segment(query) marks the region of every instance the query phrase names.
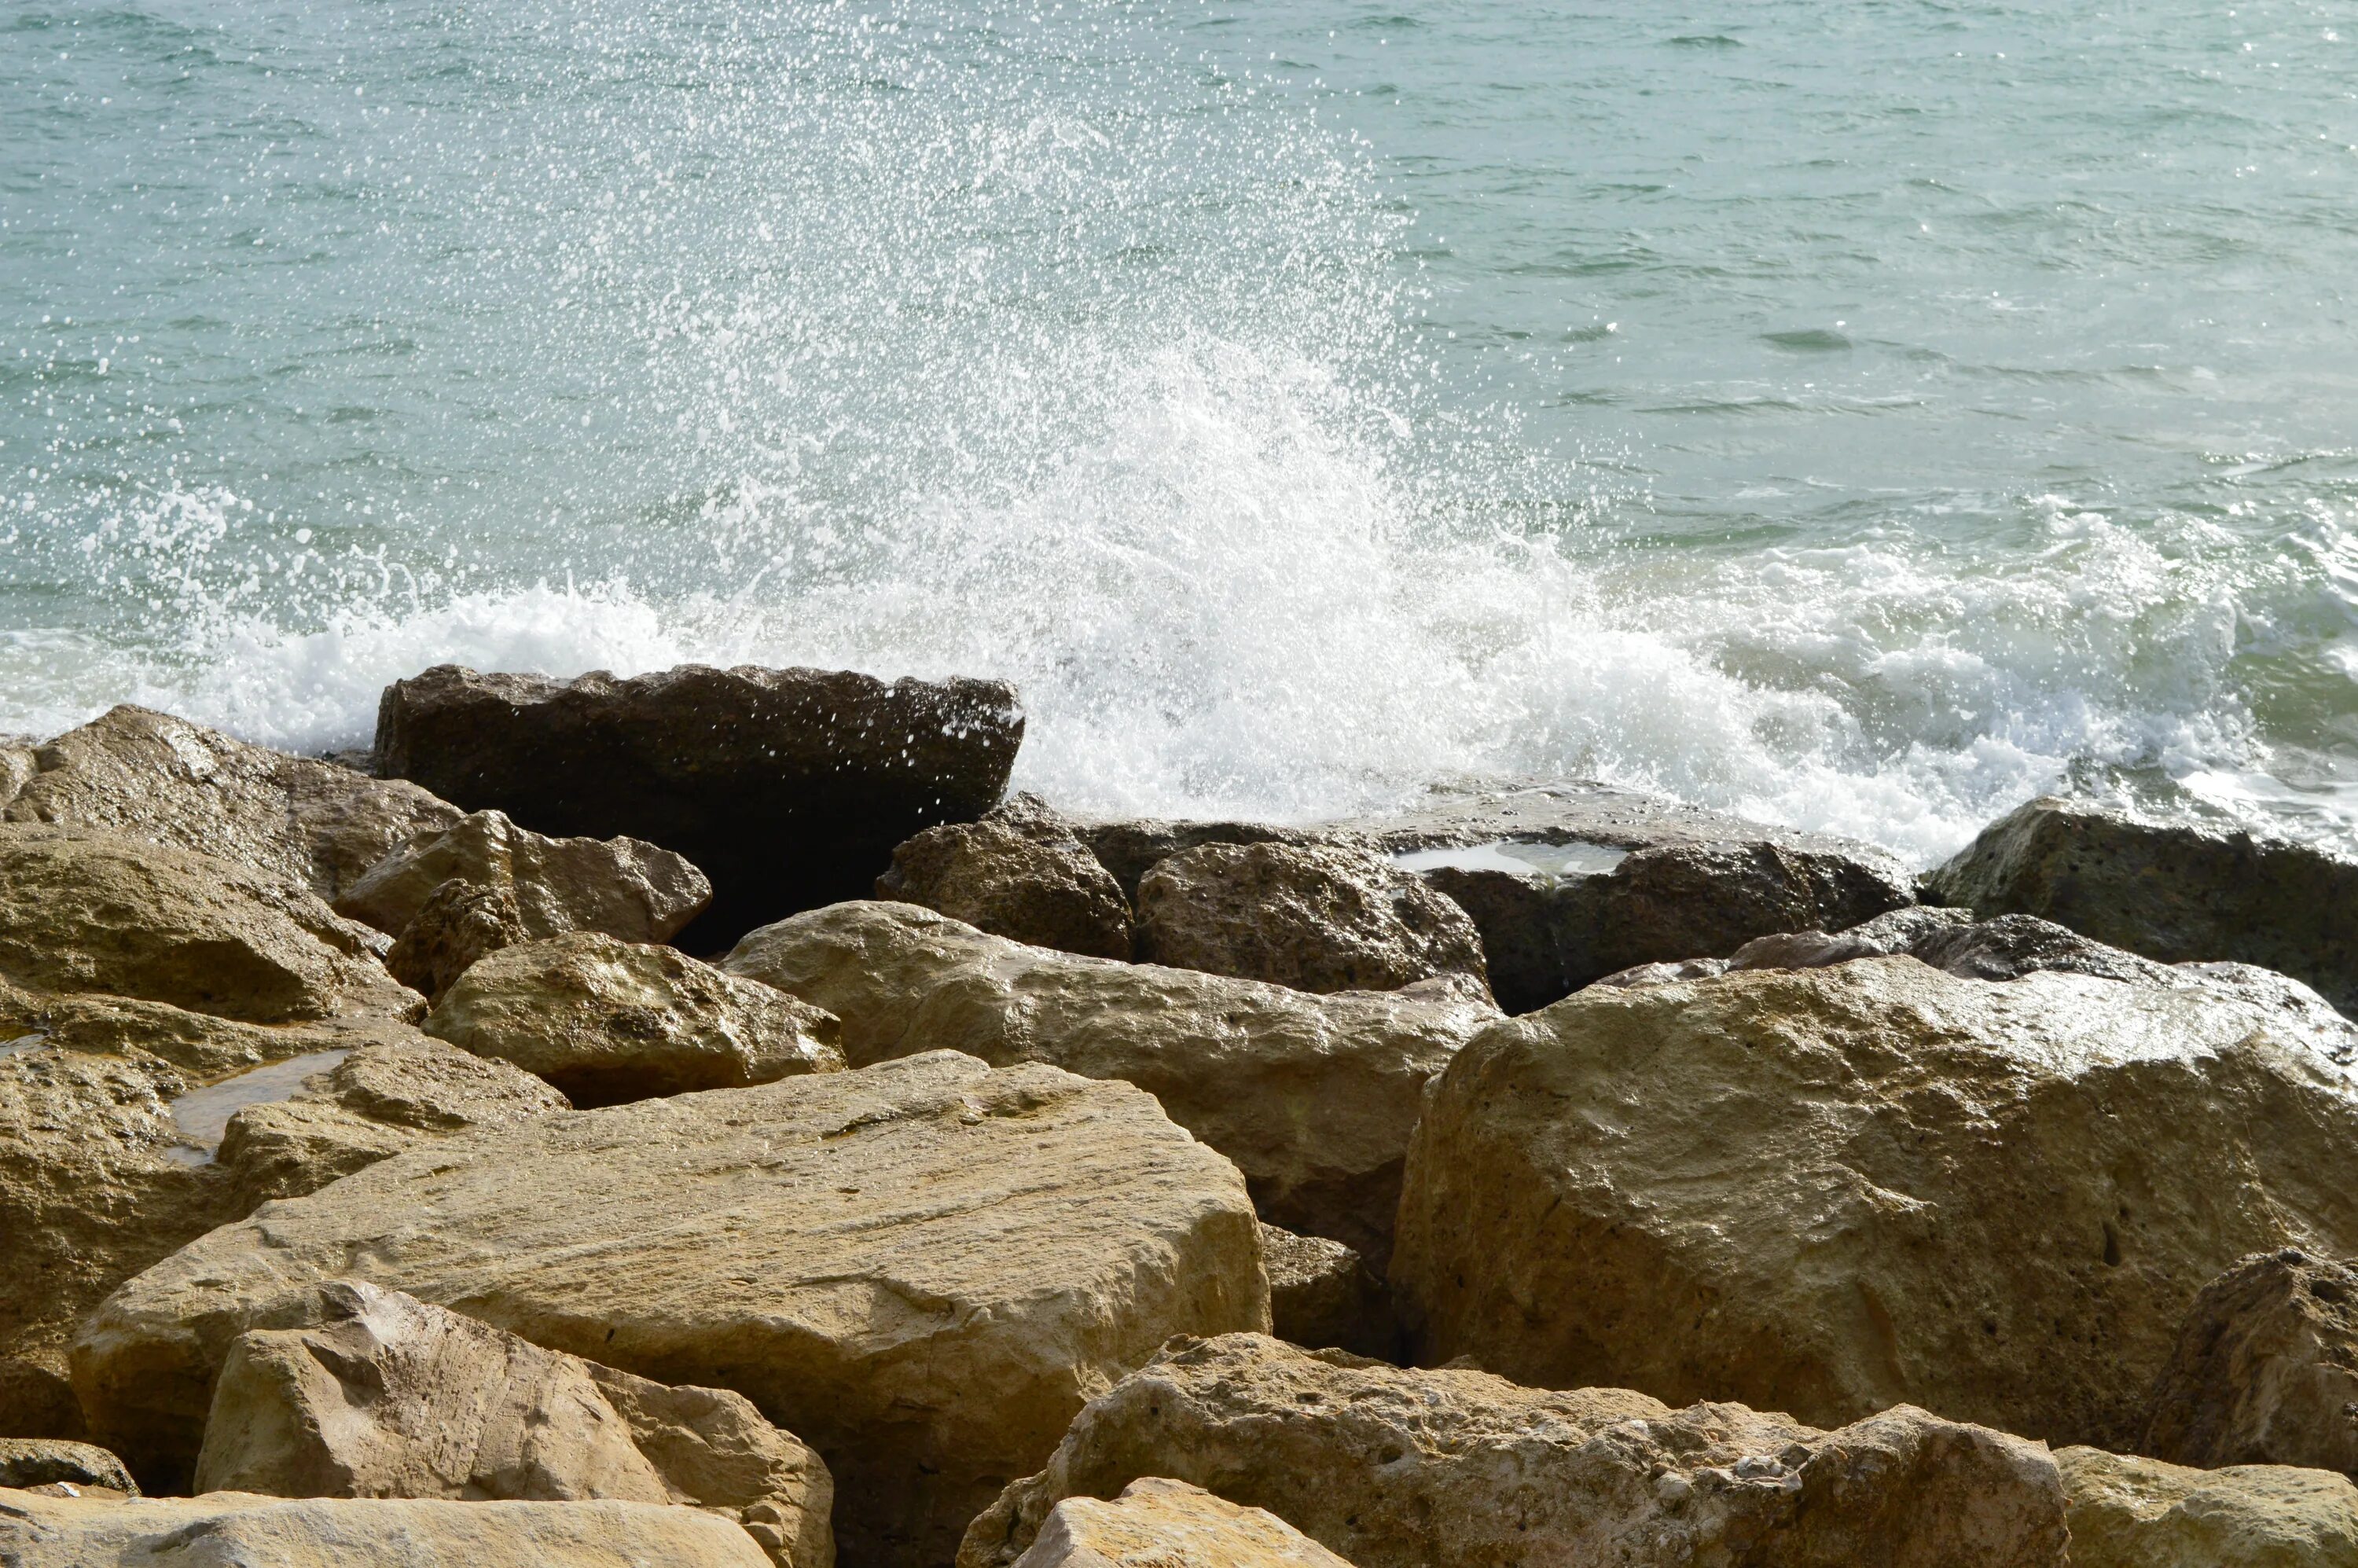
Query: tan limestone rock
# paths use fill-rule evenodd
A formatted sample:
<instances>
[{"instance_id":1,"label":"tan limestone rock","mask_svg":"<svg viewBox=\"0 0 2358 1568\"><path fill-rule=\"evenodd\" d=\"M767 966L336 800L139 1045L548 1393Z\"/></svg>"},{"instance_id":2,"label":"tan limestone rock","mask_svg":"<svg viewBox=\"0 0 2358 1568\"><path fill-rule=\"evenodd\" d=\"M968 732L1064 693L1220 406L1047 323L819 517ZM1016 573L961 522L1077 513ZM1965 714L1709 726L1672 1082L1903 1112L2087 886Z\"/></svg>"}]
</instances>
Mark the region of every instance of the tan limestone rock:
<instances>
[{"instance_id":1,"label":"tan limestone rock","mask_svg":"<svg viewBox=\"0 0 2358 1568\"><path fill-rule=\"evenodd\" d=\"M1323 995L1179 969L1087 958L1006 941L914 905L879 902L837 904L749 934L721 967L793 993L841 1019L845 1055L855 1066L946 1046L1001 1065L1040 1060L1091 1077L1127 1080L1156 1096L1171 1118L1239 1166L1264 1217L1288 1228L1345 1241L1379 1268L1388 1249L1402 1158L1425 1086L1463 1041L1498 1015L1465 979L1437 980L1400 992Z\"/></svg>"},{"instance_id":2,"label":"tan limestone rock","mask_svg":"<svg viewBox=\"0 0 2358 1568\"><path fill-rule=\"evenodd\" d=\"M196 1472L196 1489L287 1496L570 1501L601 1498L716 1508L740 1519L758 1507L762 1517L748 1527L784 1568L827 1568L834 1557L828 1522L833 1486L818 1455L767 1422L744 1397L715 1389L673 1388L541 1347L468 1317L355 1281L332 1281L317 1287L300 1308L305 1326L247 1332L233 1343L217 1382Z\"/></svg>"},{"instance_id":3,"label":"tan limestone rock","mask_svg":"<svg viewBox=\"0 0 2358 1568\"><path fill-rule=\"evenodd\" d=\"M0 1271L0 1433L26 1436L79 1436L82 1417L66 1379L65 1345L79 1319L117 1285L210 1229L248 1214L262 1199L308 1191L427 1137L562 1108L560 1094L506 1064L481 1061L400 1025L380 1021L260 1027L111 997L43 998L1 989L0 1056L0 1228L9 1266Z\"/></svg>"},{"instance_id":4,"label":"tan limestone rock","mask_svg":"<svg viewBox=\"0 0 2358 1568\"><path fill-rule=\"evenodd\" d=\"M742 1087L802 1073L842 1070L839 1022L832 1015L774 988L733 976L664 946L627 943L586 932L510 946L475 963L448 990L422 1027L477 1055L506 1061L545 1078L583 1108L709 1088Z\"/></svg>"},{"instance_id":5,"label":"tan limestone rock","mask_svg":"<svg viewBox=\"0 0 2358 1568\"><path fill-rule=\"evenodd\" d=\"M1309 1352L1260 1336L1235 1335L1176 1344L1082 1411L1044 1472L1013 1484L972 1526L960 1547L957 1568L1001 1568L1022 1556L1056 1504L1070 1497L1109 1497L1141 1476L1187 1480L1238 1505L1265 1509L1362 1568L1509 1568L1512 1564L1594 1563L1648 1568L1736 1562L1768 1568L2062 1567L2066 1561L2062 1490L2053 1463L2040 1445L1901 1407L1829 1433L1733 1403L1674 1409L1627 1390L1537 1390L1474 1370L1402 1370L1334 1351Z\"/></svg>"},{"instance_id":6,"label":"tan limestone rock","mask_svg":"<svg viewBox=\"0 0 2358 1568\"><path fill-rule=\"evenodd\" d=\"M290 1022L363 1011L406 1018L420 1010L371 954L368 932L337 916L300 883L189 851L107 833L0 825L0 977L30 989L57 993L103 992L257 1023Z\"/></svg>"},{"instance_id":7,"label":"tan limestone rock","mask_svg":"<svg viewBox=\"0 0 2358 1568\"><path fill-rule=\"evenodd\" d=\"M1468 914L1452 900L1382 856L1347 847L1208 844L1159 861L1141 881L1138 897L1140 956L1152 962L1320 992L1390 989L1444 974L1461 974L1487 983L1481 935Z\"/></svg>"},{"instance_id":8,"label":"tan limestone rock","mask_svg":"<svg viewBox=\"0 0 2358 1568\"><path fill-rule=\"evenodd\" d=\"M387 969L397 981L435 1002L473 965L487 956L529 939L511 888L452 879L438 885L394 942L385 957Z\"/></svg>"},{"instance_id":9,"label":"tan limestone rock","mask_svg":"<svg viewBox=\"0 0 2358 1568\"><path fill-rule=\"evenodd\" d=\"M2247 1259L2203 1288L2188 1311L2174 1350L2152 1389L2137 1453L2200 1469L2259 1464L2358 1472L2358 1270L2291 1249Z\"/></svg>"},{"instance_id":10,"label":"tan limestone rock","mask_svg":"<svg viewBox=\"0 0 2358 1568\"><path fill-rule=\"evenodd\" d=\"M168 1498L81 1498L0 1489L0 1559L17 1568L764 1568L771 1566L761 1549L745 1531L721 1516L694 1509L616 1501L544 1503L264 1498L233 1493Z\"/></svg>"},{"instance_id":11,"label":"tan limestone rock","mask_svg":"<svg viewBox=\"0 0 2358 1568\"><path fill-rule=\"evenodd\" d=\"M994 935L1085 956L1128 959L1133 951L1132 913L1123 889L1067 823L1030 796L1019 796L977 822L941 825L923 831L893 849L892 867L875 881L875 896L925 906Z\"/></svg>"},{"instance_id":12,"label":"tan limestone rock","mask_svg":"<svg viewBox=\"0 0 2358 1568\"><path fill-rule=\"evenodd\" d=\"M1144 1477L1130 1484L1114 1501L1076 1497L1057 1503L1016 1568L1240 1568L1293 1564L1293 1568L1350 1568L1349 1564L1264 1509L1238 1507L1184 1482Z\"/></svg>"},{"instance_id":13,"label":"tan limestone rock","mask_svg":"<svg viewBox=\"0 0 2358 1568\"><path fill-rule=\"evenodd\" d=\"M33 770L13 795L0 783L6 820L105 830L190 850L302 883L330 903L390 850L419 834L446 828L460 820L460 809L406 781L373 778L337 763L270 751L169 715L124 705L41 746L32 755Z\"/></svg>"},{"instance_id":14,"label":"tan limestone rock","mask_svg":"<svg viewBox=\"0 0 2358 1568\"><path fill-rule=\"evenodd\" d=\"M352 1276L460 1311L538 1343L660 1380L733 1390L822 1453L838 1484L837 1536L849 1561L909 1564L946 1560L961 1528L1008 1477L1038 1465L1079 1406L1174 1334L1267 1326L1258 1227L1235 1169L1172 1124L1146 1093L1033 1065L998 1072L969 1057L940 1052L871 1067L563 1115L445 1141L211 1232L119 1290L85 1324L75 1350L75 1383L94 1432L164 1473L194 1460L215 1374L240 1333L280 1325L320 1280Z\"/></svg>"},{"instance_id":15,"label":"tan limestone rock","mask_svg":"<svg viewBox=\"0 0 2358 1568\"><path fill-rule=\"evenodd\" d=\"M710 902L710 885L697 868L678 854L633 838L553 838L517 827L499 811L478 811L438 833L416 838L374 864L335 902L338 912L396 937L410 925L436 890L450 880L508 892L526 936L538 938L577 931L600 932L629 942L657 943L668 940Z\"/></svg>"},{"instance_id":16,"label":"tan limestone rock","mask_svg":"<svg viewBox=\"0 0 2358 1568\"><path fill-rule=\"evenodd\" d=\"M1270 1281L1272 1330L1275 1336L1309 1348L1337 1347L1359 1355L1389 1358L1397 1356L1399 1333L1384 1287L1353 1249L1324 1238L1301 1236L1264 1223L1262 1229L1264 1265Z\"/></svg>"},{"instance_id":17,"label":"tan limestone rock","mask_svg":"<svg viewBox=\"0 0 2358 1568\"><path fill-rule=\"evenodd\" d=\"M1901 956L1797 971L1759 970L1642 989L1596 988L1471 1041L1435 1086L1411 1153L1391 1279L1420 1360L1471 1354L1506 1375L1560 1387L1615 1378L1668 1400L1736 1396L1832 1426L1904 1401L2052 1442L2134 1442L2145 1398L2200 1287L2246 1253L2292 1245L2343 1253L2358 1246L2358 1096L2275 1012L2223 998L2050 971L2003 983L1957 979Z\"/></svg>"},{"instance_id":18,"label":"tan limestone rock","mask_svg":"<svg viewBox=\"0 0 2358 1568\"><path fill-rule=\"evenodd\" d=\"M2349 1568L2358 1564L2358 1487L2338 1472L2259 1465L2206 1471L2072 1446L2054 1455L2067 1491L2071 1568Z\"/></svg>"},{"instance_id":19,"label":"tan limestone rock","mask_svg":"<svg viewBox=\"0 0 2358 1568\"><path fill-rule=\"evenodd\" d=\"M63 1484L80 1487L101 1487L135 1498L138 1487L118 1457L103 1448L83 1443L49 1439L0 1438L0 1487L21 1488Z\"/></svg>"}]
</instances>

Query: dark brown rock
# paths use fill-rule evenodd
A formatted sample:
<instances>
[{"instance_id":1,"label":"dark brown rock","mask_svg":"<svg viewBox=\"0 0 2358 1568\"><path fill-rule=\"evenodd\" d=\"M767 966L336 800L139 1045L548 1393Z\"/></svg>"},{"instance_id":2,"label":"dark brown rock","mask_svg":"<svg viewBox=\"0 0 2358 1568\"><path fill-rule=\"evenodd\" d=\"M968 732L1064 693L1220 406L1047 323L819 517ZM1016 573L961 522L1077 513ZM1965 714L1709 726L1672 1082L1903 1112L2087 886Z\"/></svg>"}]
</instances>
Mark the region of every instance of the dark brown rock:
<instances>
[{"instance_id":1,"label":"dark brown rock","mask_svg":"<svg viewBox=\"0 0 2358 1568\"><path fill-rule=\"evenodd\" d=\"M892 867L875 882L875 897L916 904L950 916L993 935L1084 956L1127 959L1132 955L1133 936L1130 904L1121 888L1067 823L1030 797L1020 797L978 822L944 824L917 834L893 849Z\"/></svg>"},{"instance_id":2,"label":"dark brown rock","mask_svg":"<svg viewBox=\"0 0 2358 1568\"><path fill-rule=\"evenodd\" d=\"M1264 1223L1262 1228L1264 1263L1270 1281L1272 1332L1276 1337L1310 1348L1336 1347L1357 1355L1390 1359L1397 1357L1399 1334L1385 1289L1355 1249L1329 1238L1299 1235Z\"/></svg>"},{"instance_id":3,"label":"dark brown rock","mask_svg":"<svg viewBox=\"0 0 2358 1568\"><path fill-rule=\"evenodd\" d=\"M376 749L385 774L411 779L470 810L497 808L534 831L557 836L637 837L686 856L714 880L714 904L679 940L690 951L714 951L753 925L806 908L868 894L896 845L928 826L978 817L1001 797L1022 737L1022 720L1009 687L984 680L883 682L857 673L689 666L623 680L600 672L565 682L525 675L484 675L445 665L386 688L380 710Z\"/></svg>"},{"instance_id":4,"label":"dark brown rock","mask_svg":"<svg viewBox=\"0 0 2358 1568\"><path fill-rule=\"evenodd\" d=\"M2312 846L2195 823L2150 821L2093 803L2041 796L1984 829L1973 844L1924 879L1929 892L1943 903L1969 907L1985 917L2011 914L2037 915L2107 944L2164 963L2233 960L2277 970L2314 987L2344 1013L2358 1014L2358 858Z\"/></svg>"},{"instance_id":5,"label":"dark brown rock","mask_svg":"<svg viewBox=\"0 0 2358 1568\"><path fill-rule=\"evenodd\" d=\"M1144 874L1138 896L1140 956L1151 962L1324 993L1349 990L1389 990L1453 972L1485 980L1482 938L1464 911L1445 896L1379 856L1346 847L1265 844L1202 846L1168 858Z\"/></svg>"},{"instance_id":6,"label":"dark brown rock","mask_svg":"<svg viewBox=\"0 0 2358 1568\"><path fill-rule=\"evenodd\" d=\"M27 1488L64 1483L78 1487L100 1487L133 1497L139 1496L138 1487L117 1455L103 1448L83 1443L49 1439L0 1438L0 1487Z\"/></svg>"},{"instance_id":7,"label":"dark brown rock","mask_svg":"<svg viewBox=\"0 0 2358 1568\"><path fill-rule=\"evenodd\" d=\"M2155 1383L2138 1452L2175 1464L2206 1469L2267 1464L2358 1473L2358 1270L2289 1249L2249 1258L2204 1287L2189 1310L2176 1348Z\"/></svg>"},{"instance_id":8,"label":"dark brown rock","mask_svg":"<svg viewBox=\"0 0 2358 1568\"><path fill-rule=\"evenodd\" d=\"M530 939L512 887L452 880L438 884L395 941L384 961L394 979L437 1003L449 989L477 960Z\"/></svg>"}]
</instances>

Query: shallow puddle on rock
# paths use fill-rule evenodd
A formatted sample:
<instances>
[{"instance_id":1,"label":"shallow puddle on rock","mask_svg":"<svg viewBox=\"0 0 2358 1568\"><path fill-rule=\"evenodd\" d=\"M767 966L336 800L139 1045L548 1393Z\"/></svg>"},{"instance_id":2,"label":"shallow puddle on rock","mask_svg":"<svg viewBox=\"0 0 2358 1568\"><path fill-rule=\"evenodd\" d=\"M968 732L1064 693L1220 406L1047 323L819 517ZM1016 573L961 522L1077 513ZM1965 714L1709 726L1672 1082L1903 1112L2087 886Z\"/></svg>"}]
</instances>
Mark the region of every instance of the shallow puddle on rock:
<instances>
[{"instance_id":1,"label":"shallow puddle on rock","mask_svg":"<svg viewBox=\"0 0 2358 1568\"><path fill-rule=\"evenodd\" d=\"M1476 845L1412 851L1392 856L1395 865L1416 873L1437 869L1498 872L1552 880L1611 872L1630 852L1616 847L1579 840L1559 843L1502 839Z\"/></svg>"},{"instance_id":2,"label":"shallow puddle on rock","mask_svg":"<svg viewBox=\"0 0 2358 1568\"><path fill-rule=\"evenodd\" d=\"M267 1065L192 1091L171 1101L168 1108L183 1141L166 1150L166 1157L189 1166L208 1163L215 1157L230 1118L251 1106L283 1101L292 1097L306 1077L338 1065L351 1052L341 1048L317 1052Z\"/></svg>"},{"instance_id":3,"label":"shallow puddle on rock","mask_svg":"<svg viewBox=\"0 0 2358 1568\"><path fill-rule=\"evenodd\" d=\"M47 1032L34 1032L0 1043L0 1060L36 1049L48 1043L50 1037Z\"/></svg>"}]
</instances>

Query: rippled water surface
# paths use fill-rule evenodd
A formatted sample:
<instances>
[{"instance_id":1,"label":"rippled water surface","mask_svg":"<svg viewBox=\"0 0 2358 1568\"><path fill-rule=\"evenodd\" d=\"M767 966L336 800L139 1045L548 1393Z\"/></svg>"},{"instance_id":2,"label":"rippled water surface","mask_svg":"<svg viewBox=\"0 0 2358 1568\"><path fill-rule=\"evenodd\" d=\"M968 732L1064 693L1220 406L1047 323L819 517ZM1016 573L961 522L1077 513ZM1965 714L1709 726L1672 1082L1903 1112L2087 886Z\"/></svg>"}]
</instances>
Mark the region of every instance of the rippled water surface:
<instances>
[{"instance_id":1,"label":"rippled water surface","mask_svg":"<svg viewBox=\"0 0 2358 1568\"><path fill-rule=\"evenodd\" d=\"M1307 814L1382 802L1451 770L1598 775L1939 856L2009 804L2061 782L2347 839L2358 794L2358 15L2339 5L1911 3L1081 5L211 0L59 5L32 0L0 13L0 729L46 732L133 698L302 748L364 737L382 682L440 659L556 672L745 660L1007 676L1032 712L1022 781L1076 806Z\"/></svg>"}]
</instances>

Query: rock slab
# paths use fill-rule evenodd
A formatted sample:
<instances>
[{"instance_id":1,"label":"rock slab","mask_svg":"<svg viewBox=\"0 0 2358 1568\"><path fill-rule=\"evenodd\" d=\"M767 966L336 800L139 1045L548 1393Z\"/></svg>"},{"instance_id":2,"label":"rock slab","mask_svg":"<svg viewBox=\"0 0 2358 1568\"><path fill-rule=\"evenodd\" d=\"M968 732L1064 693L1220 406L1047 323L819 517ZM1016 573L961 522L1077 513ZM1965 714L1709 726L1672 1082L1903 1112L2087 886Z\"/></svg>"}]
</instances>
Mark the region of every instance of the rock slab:
<instances>
[{"instance_id":1,"label":"rock slab","mask_svg":"<svg viewBox=\"0 0 2358 1568\"><path fill-rule=\"evenodd\" d=\"M1016 1568L1240 1568L1289 1564L1295 1568L1352 1568L1347 1563L1265 1510L1238 1507L1185 1483L1160 1477L1133 1481L1111 1502L1090 1498L1067 1498L1056 1505Z\"/></svg>"},{"instance_id":2,"label":"rock slab","mask_svg":"<svg viewBox=\"0 0 2358 1568\"><path fill-rule=\"evenodd\" d=\"M480 1056L508 1062L549 1082L583 1108L704 1089L744 1087L796 1074L841 1070L840 1024L833 1016L776 989L726 973L669 948L579 933L507 947L476 962L450 987L424 1024L425 1031Z\"/></svg>"},{"instance_id":3,"label":"rock slab","mask_svg":"<svg viewBox=\"0 0 2358 1568\"><path fill-rule=\"evenodd\" d=\"M946 1046L1001 1065L1038 1060L1088 1076L1130 1082L1154 1095L1174 1119L1238 1165L1264 1217L1290 1229L1329 1237L1359 1250L1378 1269L1388 1253L1402 1159L1429 1080L1464 1040L1498 1016L1487 1000L1441 981L1399 992L1313 996L1290 989L1172 968L1087 958L1009 942L914 905L881 902L838 904L751 933L721 964L726 970L785 989L841 1019L845 1055L855 1066Z\"/></svg>"},{"instance_id":4,"label":"rock slab","mask_svg":"<svg viewBox=\"0 0 2358 1568\"><path fill-rule=\"evenodd\" d=\"M1619 1380L1670 1400L1732 1396L1833 1427L1904 1401L2050 1442L2127 1446L2195 1292L2245 1254L2292 1245L2340 1253L2358 1243L2358 1102L2348 1078L2274 1012L2220 997L2046 971L2005 983L1966 980L1894 957L1798 971L1753 971L1642 989L1597 988L1469 1042L1434 1087L1410 1155L1391 1276L1419 1360L1473 1355L1499 1372L1549 1387Z\"/></svg>"},{"instance_id":5,"label":"rock slab","mask_svg":"<svg viewBox=\"0 0 2358 1568\"><path fill-rule=\"evenodd\" d=\"M783 1568L829 1568L832 1482L817 1455L766 1422L744 1397L719 1390L669 1387L545 1348L454 1313L356 1281L329 1281L301 1304L306 1327L250 1331L234 1341L218 1380L196 1471L196 1489L282 1496L568 1501L605 1499L716 1508L744 1524Z\"/></svg>"},{"instance_id":6,"label":"rock slab","mask_svg":"<svg viewBox=\"0 0 2358 1568\"><path fill-rule=\"evenodd\" d=\"M1001 798L1022 734L1012 689L988 680L883 682L860 674L692 665L622 680L600 672L567 681L439 666L386 688L380 708L376 744L381 772L415 782L470 810L498 809L537 833L641 838L684 855L714 880L713 905L682 940L691 951L715 951L754 925L796 911L867 894L898 843L931 825L978 817Z\"/></svg>"},{"instance_id":7,"label":"rock slab","mask_svg":"<svg viewBox=\"0 0 2358 1568\"><path fill-rule=\"evenodd\" d=\"M398 1158L207 1235L115 1292L86 1324L74 1350L74 1380L95 1433L117 1434L117 1449L193 1461L217 1374L239 1334L280 1325L323 1280L352 1276L452 1309L543 1345L657 1380L735 1390L821 1453L838 1485L837 1539L847 1561L913 1564L947 1560L961 1529L1009 1477L1037 1466L1079 1407L1174 1334L1267 1327L1258 1225L1235 1169L1166 1119L1148 1094L1036 1065L1001 1071L947 1051L872 1067L568 1114L438 1144L428 1158Z\"/></svg>"},{"instance_id":8,"label":"rock slab","mask_svg":"<svg viewBox=\"0 0 2358 1568\"><path fill-rule=\"evenodd\" d=\"M63 1484L83 1487L102 1487L133 1497L139 1496L136 1484L117 1456L103 1448L82 1443L48 1439L0 1438L0 1488L22 1488Z\"/></svg>"},{"instance_id":9,"label":"rock slab","mask_svg":"<svg viewBox=\"0 0 2358 1568\"><path fill-rule=\"evenodd\" d=\"M2273 969L2312 986L2345 1014L2358 1016L2358 859L2320 848L2193 823L2156 823L2092 803L2050 796L2034 799L1985 829L1973 844L1925 878L1928 892L1943 903L1971 907L1979 914L2027 914L2050 920L2101 941L2165 963L2230 960Z\"/></svg>"},{"instance_id":10,"label":"rock slab","mask_svg":"<svg viewBox=\"0 0 2358 1568\"><path fill-rule=\"evenodd\" d=\"M1902 1407L1830 1433L1729 1403L1674 1410L1628 1390L1536 1390L1473 1370L1402 1370L1335 1352L1310 1352L1255 1335L1179 1343L1083 1410L1044 1472L1013 1484L966 1534L957 1568L999 1568L1021 1559L1055 1508L1070 1497L1109 1497L1141 1476L1187 1480L1238 1505L1264 1509L1362 1568L1499 1568L1526 1563L1609 1563L1643 1568L1741 1563L1765 1568L2061 1568L2067 1562L2063 1493L2054 1463L2039 1445Z\"/></svg>"},{"instance_id":11,"label":"rock slab","mask_svg":"<svg viewBox=\"0 0 2358 1568\"><path fill-rule=\"evenodd\" d=\"M2207 1471L2073 1446L2054 1455L2067 1489L2071 1568L2344 1568L2358 1562L2358 1487L2336 1472L2272 1466L2241 1466Z\"/></svg>"}]
</instances>

